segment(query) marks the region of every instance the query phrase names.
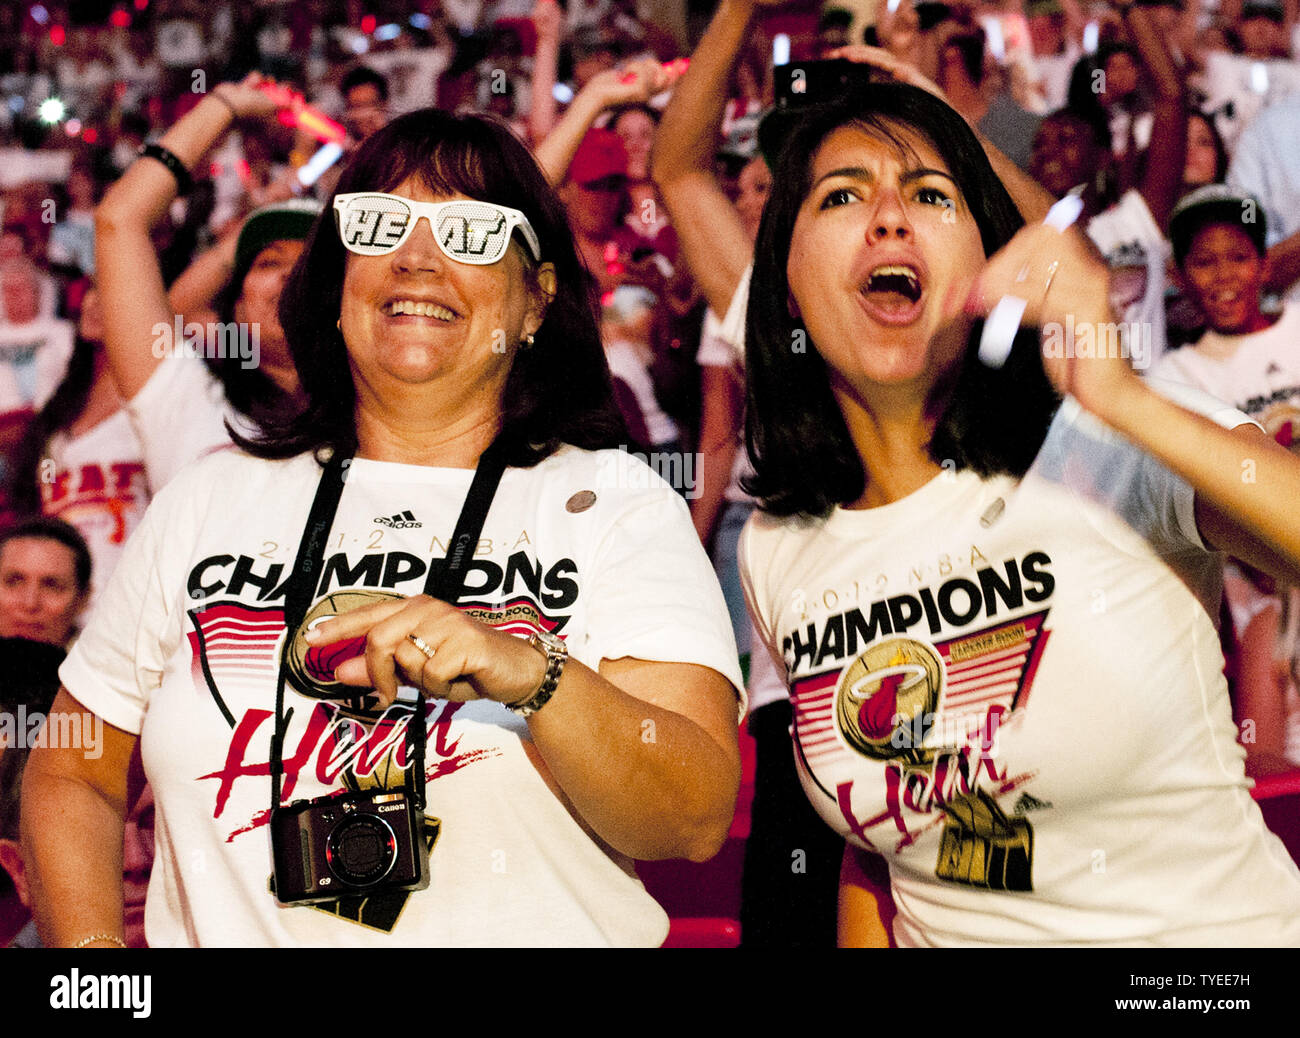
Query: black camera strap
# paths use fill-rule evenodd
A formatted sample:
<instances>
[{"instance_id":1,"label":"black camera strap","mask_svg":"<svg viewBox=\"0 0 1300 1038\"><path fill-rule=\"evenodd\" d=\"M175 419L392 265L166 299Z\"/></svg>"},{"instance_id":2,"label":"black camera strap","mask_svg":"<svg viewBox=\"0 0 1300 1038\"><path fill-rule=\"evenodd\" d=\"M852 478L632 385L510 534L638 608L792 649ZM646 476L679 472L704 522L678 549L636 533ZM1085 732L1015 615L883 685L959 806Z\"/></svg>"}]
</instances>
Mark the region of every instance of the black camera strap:
<instances>
[{"instance_id":1,"label":"black camera strap","mask_svg":"<svg viewBox=\"0 0 1300 1038\"><path fill-rule=\"evenodd\" d=\"M324 564L326 542L337 513L351 459L336 452L327 463L316 490L285 597L285 650L310 608L317 589ZM430 563L435 572L426 584L425 592L453 605L463 594L465 577L487 515L505 469L504 449L495 441L482 454L453 532L446 559ZM407 732L409 792L414 807L422 813L425 805L425 753L427 738L423 697L416 705ZM280 806L283 769L283 743L293 711L283 708L287 669L282 652L276 689L275 722L270 751L270 768L272 784L271 811L275 812Z\"/></svg>"}]
</instances>

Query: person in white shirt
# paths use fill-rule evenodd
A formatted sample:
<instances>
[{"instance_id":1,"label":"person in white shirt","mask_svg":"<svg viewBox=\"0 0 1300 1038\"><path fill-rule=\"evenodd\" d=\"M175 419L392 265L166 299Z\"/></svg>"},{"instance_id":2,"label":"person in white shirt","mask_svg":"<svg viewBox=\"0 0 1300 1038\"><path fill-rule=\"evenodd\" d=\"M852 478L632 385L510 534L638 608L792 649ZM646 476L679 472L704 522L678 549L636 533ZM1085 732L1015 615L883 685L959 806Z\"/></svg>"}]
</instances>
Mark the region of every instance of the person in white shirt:
<instances>
[{"instance_id":1,"label":"person in white shirt","mask_svg":"<svg viewBox=\"0 0 1300 1038\"><path fill-rule=\"evenodd\" d=\"M786 136L756 248L746 335L752 487L766 511L741 538L742 570L759 633L791 684L797 761L809 801L851 845L841 881L841 942L912 945L1300 945L1300 871L1250 800L1215 634L1217 548L1284 574L1300 571L1300 462L1233 411L1210 401L1186 409L1150 388L1120 356L1055 355L1043 349L1036 329L1064 321L1113 323L1107 271L1078 231L1022 223L964 121L929 93L878 83L869 94L811 109ZM1006 294L1026 300L1022 329L1001 368L979 361L980 320ZM889 898L865 879L871 854L887 862L895 919L888 930L881 917ZM1249 458L1259 483L1243 487L1239 475Z\"/></svg>"},{"instance_id":2,"label":"person in white shirt","mask_svg":"<svg viewBox=\"0 0 1300 1038\"><path fill-rule=\"evenodd\" d=\"M253 434L264 421L298 408L299 381L277 314L280 295L320 207L314 200L286 200L251 213L238 235L200 257L167 291L149 230L190 183L190 171L238 119L273 115L276 107L258 87L262 78L254 72L240 83L221 83L157 142L145 145L142 155L108 191L96 211L97 283L105 299L105 341L110 370L140 439L150 486L157 493L186 463L231 443L228 429ZM214 320L197 320L210 304Z\"/></svg>"},{"instance_id":3,"label":"person in white shirt","mask_svg":"<svg viewBox=\"0 0 1300 1038\"><path fill-rule=\"evenodd\" d=\"M120 787L138 739L155 799L158 847L144 923L150 946L657 946L669 920L636 879L632 859L711 857L724 843L740 774L736 730L741 681L725 606L681 499L641 463L613 447L622 441L589 288L562 206L527 149L498 122L427 109L398 118L367 139L343 173L330 215L322 215L282 309L306 406L181 474L157 496L93 619L65 664L53 714L93 712L104 719L104 755L93 763L56 749L38 749L27 769L24 817L39 818L56 804L69 826L23 825L36 919L46 945L120 944ZM326 829L313 842L295 828L307 801ZM384 882L402 846L402 883Z\"/></svg>"},{"instance_id":4,"label":"person in white shirt","mask_svg":"<svg viewBox=\"0 0 1300 1038\"><path fill-rule=\"evenodd\" d=\"M1288 303L1279 314L1263 312L1261 304L1268 277L1267 222L1258 199L1234 189L1212 184L1189 195L1177 205L1169 228L1180 281L1209 324L1198 342L1167 355L1152 374L1195 387L1218 397L1252 418L1278 443L1300 452L1300 306ZM1245 568L1229 565L1225 574L1225 589L1238 646L1236 713L1250 727L1243 731L1243 742L1257 767L1282 759L1300 764L1300 697L1292 671L1295 637L1287 635L1285 617L1295 592Z\"/></svg>"}]
</instances>

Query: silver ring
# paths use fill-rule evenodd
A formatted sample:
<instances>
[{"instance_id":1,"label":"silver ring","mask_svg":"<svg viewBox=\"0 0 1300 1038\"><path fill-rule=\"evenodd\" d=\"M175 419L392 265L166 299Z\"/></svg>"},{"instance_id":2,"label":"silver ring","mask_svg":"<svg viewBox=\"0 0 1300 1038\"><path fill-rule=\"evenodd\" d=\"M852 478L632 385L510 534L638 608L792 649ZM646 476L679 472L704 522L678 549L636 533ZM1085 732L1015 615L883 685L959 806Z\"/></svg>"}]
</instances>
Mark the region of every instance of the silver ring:
<instances>
[{"instance_id":1,"label":"silver ring","mask_svg":"<svg viewBox=\"0 0 1300 1038\"><path fill-rule=\"evenodd\" d=\"M1050 292L1054 278L1059 268L1059 261L1053 260L1049 266L1042 298L1042 303L1045 303L1047 297Z\"/></svg>"},{"instance_id":2,"label":"silver ring","mask_svg":"<svg viewBox=\"0 0 1300 1038\"><path fill-rule=\"evenodd\" d=\"M436 651L426 642L414 633L411 633L406 636L415 646L420 651L421 651L428 660L433 660Z\"/></svg>"}]
</instances>

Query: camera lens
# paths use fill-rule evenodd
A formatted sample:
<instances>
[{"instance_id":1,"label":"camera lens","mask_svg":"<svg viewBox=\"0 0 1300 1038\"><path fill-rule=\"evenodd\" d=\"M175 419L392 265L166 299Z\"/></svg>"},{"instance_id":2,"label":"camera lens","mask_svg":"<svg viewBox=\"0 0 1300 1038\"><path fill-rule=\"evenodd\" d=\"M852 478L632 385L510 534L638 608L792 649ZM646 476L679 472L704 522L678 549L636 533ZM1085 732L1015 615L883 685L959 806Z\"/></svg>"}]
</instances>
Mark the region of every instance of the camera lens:
<instances>
[{"instance_id":1,"label":"camera lens","mask_svg":"<svg viewBox=\"0 0 1300 1038\"><path fill-rule=\"evenodd\" d=\"M348 816L331 831L326 843L326 860L334 874L344 883L354 886L368 886L382 880L391 869L396 859L397 840L394 831L383 819L373 815L362 814Z\"/></svg>"}]
</instances>

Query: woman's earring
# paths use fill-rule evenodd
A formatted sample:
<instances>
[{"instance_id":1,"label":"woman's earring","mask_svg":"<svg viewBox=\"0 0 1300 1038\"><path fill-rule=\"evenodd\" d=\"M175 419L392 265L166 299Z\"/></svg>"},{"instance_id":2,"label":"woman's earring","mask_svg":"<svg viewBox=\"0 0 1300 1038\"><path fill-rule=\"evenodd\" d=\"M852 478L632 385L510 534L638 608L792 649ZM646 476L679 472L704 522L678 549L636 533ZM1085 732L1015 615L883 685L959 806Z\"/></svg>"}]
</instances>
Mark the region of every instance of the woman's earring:
<instances>
[{"instance_id":1,"label":"woman's earring","mask_svg":"<svg viewBox=\"0 0 1300 1038\"><path fill-rule=\"evenodd\" d=\"M341 318L336 320L336 329L341 333Z\"/></svg>"},{"instance_id":2,"label":"woman's earring","mask_svg":"<svg viewBox=\"0 0 1300 1038\"><path fill-rule=\"evenodd\" d=\"M533 333L528 333L521 341L521 348L528 349L534 346L535 342L535 337Z\"/></svg>"}]
</instances>

